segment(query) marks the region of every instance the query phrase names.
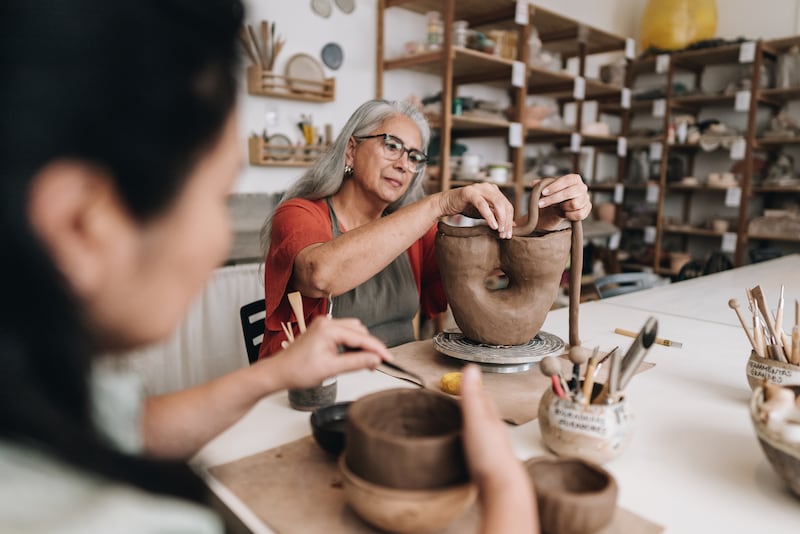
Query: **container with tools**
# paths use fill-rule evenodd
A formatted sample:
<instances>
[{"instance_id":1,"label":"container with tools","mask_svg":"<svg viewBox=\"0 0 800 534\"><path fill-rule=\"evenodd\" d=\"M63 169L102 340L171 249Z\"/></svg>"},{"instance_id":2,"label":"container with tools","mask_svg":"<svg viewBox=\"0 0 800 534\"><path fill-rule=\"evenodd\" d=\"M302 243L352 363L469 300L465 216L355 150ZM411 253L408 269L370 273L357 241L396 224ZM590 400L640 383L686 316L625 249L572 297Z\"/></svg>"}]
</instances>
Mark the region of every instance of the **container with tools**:
<instances>
[{"instance_id":1,"label":"container with tools","mask_svg":"<svg viewBox=\"0 0 800 534\"><path fill-rule=\"evenodd\" d=\"M540 364L541 371L553 381L553 387L546 390L539 404L538 419L543 443L558 456L571 456L602 464L618 456L625 448L632 437L634 418L624 394L624 390L656 339L657 321L650 317L623 356L616 348L600 359L597 347L589 358L582 347L571 347L569 357L573 364L573 373L568 381L559 373L561 367L555 358L544 358ZM600 369L608 359L609 370L605 382L597 381ZM586 363L584 376L581 380L581 366Z\"/></svg>"}]
</instances>

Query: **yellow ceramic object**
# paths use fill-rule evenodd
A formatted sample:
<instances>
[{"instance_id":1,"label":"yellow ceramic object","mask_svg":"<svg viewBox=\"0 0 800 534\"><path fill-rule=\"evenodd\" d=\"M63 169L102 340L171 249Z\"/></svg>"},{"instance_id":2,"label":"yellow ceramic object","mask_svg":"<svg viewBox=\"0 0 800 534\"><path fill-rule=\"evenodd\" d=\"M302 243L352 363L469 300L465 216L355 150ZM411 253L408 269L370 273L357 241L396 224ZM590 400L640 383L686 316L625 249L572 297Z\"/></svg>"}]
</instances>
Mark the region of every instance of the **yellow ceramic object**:
<instances>
[{"instance_id":1,"label":"yellow ceramic object","mask_svg":"<svg viewBox=\"0 0 800 534\"><path fill-rule=\"evenodd\" d=\"M441 389L445 392L454 395L460 395L461 372L452 372L444 374L441 378L440 385Z\"/></svg>"},{"instance_id":2,"label":"yellow ceramic object","mask_svg":"<svg viewBox=\"0 0 800 534\"><path fill-rule=\"evenodd\" d=\"M716 35L717 19L716 0L649 0L643 15L640 39L643 51L652 46L667 50L678 50L698 41L712 38Z\"/></svg>"}]
</instances>

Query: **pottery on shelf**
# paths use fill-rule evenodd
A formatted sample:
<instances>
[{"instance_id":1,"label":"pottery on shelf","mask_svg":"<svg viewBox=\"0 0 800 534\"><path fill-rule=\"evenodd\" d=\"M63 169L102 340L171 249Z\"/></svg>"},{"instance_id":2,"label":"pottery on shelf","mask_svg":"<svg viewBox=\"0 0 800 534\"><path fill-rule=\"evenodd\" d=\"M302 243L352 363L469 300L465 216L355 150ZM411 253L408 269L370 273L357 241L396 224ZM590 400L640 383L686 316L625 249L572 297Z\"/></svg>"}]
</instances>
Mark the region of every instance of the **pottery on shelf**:
<instances>
[{"instance_id":1,"label":"pottery on shelf","mask_svg":"<svg viewBox=\"0 0 800 534\"><path fill-rule=\"evenodd\" d=\"M613 459L623 452L632 437L634 419L624 398L612 403L596 403L585 405L570 398L561 399L548 387L539 403L538 420L542 439L547 448L561 457L576 457L601 464Z\"/></svg>"},{"instance_id":2,"label":"pottery on shelf","mask_svg":"<svg viewBox=\"0 0 800 534\"><path fill-rule=\"evenodd\" d=\"M436 489L408 490L390 488L372 483L354 474L347 465L346 457L342 455L339 460L339 468L342 475L345 500L358 516L368 523L384 531L410 534L436 532L442 530L458 518L474 503L477 493L476 485L468 482Z\"/></svg>"},{"instance_id":3,"label":"pottery on shelf","mask_svg":"<svg viewBox=\"0 0 800 534\"><path fill-rule=\"evenodd\" d=\"M526 462L525 467L534 484L542 533L548 534L587 534L599 531L612 521L615 510L618 490L616 482L612 475L598 465L575 458L558 459L535 458Z\"/></svg>"},{"instance_id":4,"label":"pottery on shelf","mask_svg":"<svg viewBox=\"0 0 800 534\"><path fill-rule=\"evenodd\" d=\"M348 466L355 475L371 483L390 488L410 490L433 489L467 482L469 478L462 446L462 421L460 408L457 400L430 390L398 388L376 392L354 401L348 411L345 454Z\"/></svg>"},{"instance_id":5,"label":"pottery on shelf","mask_svg":"<svg viewBox=\"0 0 800 534\"><path fill-rule=\"evenodd\" d=\"M545 179L538 184L530 194L529 217L527 224L515 227L512 239L499 239L497 232L484 225L469 227L455 227L440 221L436 238L436 252L445 292L456 323L468 339L490 345L521 345L533 339L539 331L557 296L561 279L571 253L571 274L578 274L570 282L570 343L577 346L577 302L573 304L573 296L579 294L582 259L582 227L580 222L573 222L571 229L548 232L537 232L538 214L538 200L542 189L554 179ZM486 279L501 270L508 279L507 287L492 289L485 284ZM580 239L577 246L573 244L576 239Z\"/></svg>"}]
</instances>

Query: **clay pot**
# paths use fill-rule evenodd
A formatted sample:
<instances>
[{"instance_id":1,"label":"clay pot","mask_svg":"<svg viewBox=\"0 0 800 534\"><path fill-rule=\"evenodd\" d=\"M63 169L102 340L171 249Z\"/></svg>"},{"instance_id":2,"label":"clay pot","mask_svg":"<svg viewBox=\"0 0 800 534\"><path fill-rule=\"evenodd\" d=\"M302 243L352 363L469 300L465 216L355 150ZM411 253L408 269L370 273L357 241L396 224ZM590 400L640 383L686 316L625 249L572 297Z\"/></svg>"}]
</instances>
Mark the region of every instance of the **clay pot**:
<instances>
[{"instance_id":1,"label":"clay pot","mask_svg":"<svg viewBox=\"0 0 800 534\"><path fill-rule=\"evenodd\" d=\"M617 494L617 485L613 477L608 472L598 465L578 459L534 459L526 462L526 468L534 484L541 527L544 534L585 534L595 532L606 526L612 521L616 506Z\"/></svg>"},{"instance_id":2,"label":"clay pot","mask_svg":"<svg viewBox=\"0 0 800 534\"><path fill-rule=\"evenodd\" d=\"M629 409L625 399L609 404L604 403L584 405L569 398L560 400L549 387L543 395L539 405L538 418L542 439L547 448L559 456L575 457L602 464L616 457L623 452L632 437L633 425L633 416Z\"/></svg>"},{"instance_id":3,"label":"clay pot","mask_svg":"<svg viewBox=\"0 0 800 534\"><path fill-rule=\"evenodd\" d=\"M604 203L596 205L596 216L597 220L608 222L613 224L615 219L616 213L616 204L609 202Z\"/></svg>"},{"instance_id":4,"label":"clay pot","mask_svg":"<svg viewBox=\"0 0 800 534\"><path fill-rule=\"evenodd\" d=\"M690 253L680 252L671 252L669 256L670 262L670 271L673 273L679 273L682 267L692 259Z\"/></svg>"},{"instance_id":5,"label":"clay pot","mask_svg":"<svg viewBox=\"0 0 800 534\"><path fill-rule=\"evenodd\" d=\"M761 447L775 472L797 496L800 496L800 443L788 441L777 431L769 428L767 424L759 415L759 406L764 398L764 389L758 385L754 390L750 404L751 419ZM797 395L798 388L794 387L795 395Z\"/></svg>"},{"instance_id":6,"label":"clay pot","mask_svg":"<svg viewBox=\"0 0 800 534\"><path fill-rule=\"evenodd\" d=\"M764 358L760 357L752 350L747 364L746 371L748 383L753 390L760 385L764 379L774 384L784 386L793 385L800 385L800 366L782 362L771 358Z\"/></svg>"},{"instance_id":7,"label":"clay pot","mask_svg":"<svg viewBox=\"0 0 800 534\"><path fill-rule=\"evenodd\" d=\"M345 457L341 456L338 464L343 478L343 487L346 501L359 517L368 523L388 532L411 533L432 532L442 530L465 512L473 503L477 494L477 489L473 483L465 483L437 489L419 490L402 490L389 488L371 483L354 474L348 467Z\"/></svg>"},{"instance_id":8,"label":"clay pot","mask_svg":"<svg viewBox=\"0 0 800 534\"><path fill-rule=\"evenodd\" d=\"M462 421L460 408L456 400L434 391L402 388L377 392L358 399L349 407L345 454L347 464L354 474L374 484L390 488L412 490L440 488L445 486L465 483L469 478L462 447Z\"/></svg>"},{"instance_id":9,"label":"clay pot","mask_svg":"<svg viewBox=\"0 0 800 534\"><path fill-rule=\"evenodd\" d=\"M582 266L582 228L579 222L573 223L572 230L563 230L541 234L535 231L538 220L538 201L541 189L553 180L549 179L539 183L531 193L528 224L514 228L512 239L499 239L496 232L484 225L472 227L454 227L440 221L436 238L436 253L445 292L456 323L468 339L490 345L522 345L533 339L539 331L557 296L561 278L572 248L571 272L577 273L577 283L573 277L570 283L571 299L570 334L570 343L578 345L572 331L577 329L577 302L573 304L572 298L580 292L579 278ZM501 289L489 289L484 281L500 269L508 278L508 286ZM577 237L581 240L578 246L570 246Z\"/></svg>"}]
</instances>

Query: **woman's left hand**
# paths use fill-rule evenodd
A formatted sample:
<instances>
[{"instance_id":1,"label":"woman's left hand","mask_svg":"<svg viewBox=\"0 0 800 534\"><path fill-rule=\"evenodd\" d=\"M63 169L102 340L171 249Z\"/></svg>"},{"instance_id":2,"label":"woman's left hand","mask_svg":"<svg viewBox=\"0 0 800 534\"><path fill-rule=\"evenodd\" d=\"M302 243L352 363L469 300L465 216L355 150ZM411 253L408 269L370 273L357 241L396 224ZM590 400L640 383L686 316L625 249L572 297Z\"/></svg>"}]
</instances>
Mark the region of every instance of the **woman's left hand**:
<instances>
[{"instance_id":1,"label":"woman's left hand","mask_svg":"<svg viewBox=\"0 0 800 534\"><path fill-rule=\"evenodd\" d=\"M584 220L591 212L592 206L586 185L579 174L568 174L558 178L543 189L539 202L539 218L537 229L544 230L553 230L565 219L572 221Z\"/></svg>"}]
</instances>

